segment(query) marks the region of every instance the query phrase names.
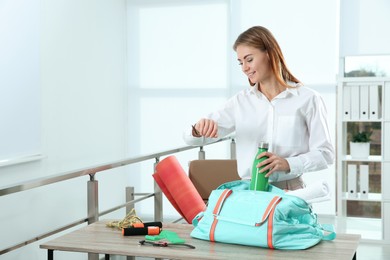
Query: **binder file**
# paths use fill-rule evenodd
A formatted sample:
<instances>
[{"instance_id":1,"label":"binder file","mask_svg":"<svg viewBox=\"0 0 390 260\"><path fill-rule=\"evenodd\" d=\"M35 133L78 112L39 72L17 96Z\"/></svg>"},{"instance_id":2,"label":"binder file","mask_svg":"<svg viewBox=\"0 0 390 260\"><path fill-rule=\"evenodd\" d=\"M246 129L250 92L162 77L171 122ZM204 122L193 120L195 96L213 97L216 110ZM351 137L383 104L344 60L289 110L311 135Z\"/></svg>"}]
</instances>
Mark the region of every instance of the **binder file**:
<instances>
[{"instance_id":1,"label":"binder file","mask_svg":"<svg viewBox=\"0 0 390 260\"><path fill-rule=\"evenodd\" d=\"M360 198L368 199L369 185L369 165L360 165L359 171L360 177Z\"/></svg>"},{"instance_id":2,"label":"binder file","mask_svg":"<svg viewBox=\"0 0 390 260\"><path fill-rule=\"evenodd\" d=\"M378 86L379 90L378 91L382 92L382 98L383 102L379 101L381 105L378 106L381 108L378 108L380 115L377 116L382 119L382 115L386 121L390 121L390 102L385 102L389 100L390 100L390 82L385 82L385 85L383 89L382 87L382 91ZM382 105L383 107L383 114L381 114L382 110Z\"/></svg>"},{"instance_id":3,"label":"binder file","mask_svg":"<svg viewBox=\"0 0 390 260\"><path fill-rule=\"evenodd\" d=\"M343 88L344 92L343 97L343 119L346 120L350 120L351 118L351 86L344 86Z\"/></svg>"},{"instance_id":4,"label":"binder file","mask_svg":"<svg viewBox=\"0 0 390 260\"><path fill-rule=\"evenodd\" d=\"M384 239L388 239L390 236L390 226L389 219L387 218L383 220L382 219L383 227L383 237ZM389 216L390 214L390 202L384 202L383 205L383 216Z\"/></svg>"},{"instance_id":5,"label":"binder file","mask_svg":"<svg viewBox=\"0 0 390 260\"><path fill-rule=\"evenodd\" d=\"M360 90L359 86L351 86L351 102L350 100L351 106L351 120L359 120L360 118L360 99L359 95Z\"/></svg>"},{"instance_id":6,"label":"binder file","mask_svg":"<svg viewBox=\"0 0 390 260\"><path fill-rule=\"evenodd\" d=\"M382 190L382 199L386 201L389 201L389 206L390 204L390 190L387 188L383 189ZM390 162L383 162L383 168L382 173L390 173ZM383 174L382 177L382 183L386 183L386 184L390 183L390 178L389 174ZM390 215L386 215L389 216L390 216Z\"/></svg>"},{"instance_id":7,"label":"binder file","mask_svg":"<svg viewBox=\"0 0 390 260\"><path fill-rule=\"evenodd\" d=\"M389 139L388 139L390 136L390 122L386 122L386 120L383 124L383 135L385 140L384 144L388 144L387 145L383 145L383 157L384 161L390 161L390 145L387 143Z\"/></svg>"},{"instance_id":8,"label":"binder file","mask_svg":"<svg viewBox=\"0 0 390 260\"><path fill-rule=\"evenodd\" d=\"M360 119L363 120L368 120L369 118L369 86L367 85L364 85L360 86Z\"/></svg>"},{"instance_id":9,"label":"binder file","mask_svg":"<svg viewBox=\"0 0 390 260\"><path fill-rule=\"evenodd\" d=\"M347 180L348 196L350 198L357 198L357 168L356 164L348 164L348 170L347 174L348 182Z\"/></svg>"},{"instance_id":10,"label":"binder file","mask_svg":"<svg viewBox=\"0 0 390 260\"><path fill-rule=\"evenodd\" d=\"M374 85L370 85L369 88L369 119L374 120L379 119L379 100L378 87L380 86Z\"/></svg>"}]
</instances>

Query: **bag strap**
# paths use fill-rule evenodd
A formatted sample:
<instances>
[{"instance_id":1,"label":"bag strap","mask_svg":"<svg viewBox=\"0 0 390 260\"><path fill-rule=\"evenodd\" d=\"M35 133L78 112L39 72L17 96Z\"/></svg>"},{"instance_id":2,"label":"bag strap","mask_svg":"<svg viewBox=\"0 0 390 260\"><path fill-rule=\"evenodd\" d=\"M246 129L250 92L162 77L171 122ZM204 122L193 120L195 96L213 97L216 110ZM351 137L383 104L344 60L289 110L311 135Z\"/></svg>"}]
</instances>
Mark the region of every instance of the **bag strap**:
<instances>
[{"instance_id":1,"label":"bag strap","mask_svg":"<svg viewBox=\"0 0 390 260\"><path fill-rule=\"evenodd\" d=\"M270 202L267 207L265 211L264 210L263 218L262 216L261 222L254 224L257 226L259 226L263 224L267 219L271 212L272 211L273 211L277 204L281 201L282 197L276 196L270 201Z\"/></svg>"},{"instance_id":2,"label":"bag strap","mask_svg":"<svg viewBox=\"0 0 390 260\"><path fill-rule=\"evenodd\" d=\"M213 222L211 226L210 233L209 235L210 241L214 242L215 240L215 232L216 226L218 221L217 216L220 212L222 208L224 201L232 194L232 190L227 189L223 190L223 191L218 199L213 211L214 218Z\"/></svg>"},{"instance_id":3,"label":"bag strap","mask_svg":"<svg viewBox=\"0 0 390 260\"><path fill-rule=\"evenodd\" d=\"M273 243L273 219L276 206L281 200L282 198L278 196L275 196L271 201L268 206L266 211L264 214L263 219L265 220L268 216L267 235L267 243L269 248L272 249L274 248ZM269 212L268 214L267 212L268 210Z\"/></svg>"}]
</instances>

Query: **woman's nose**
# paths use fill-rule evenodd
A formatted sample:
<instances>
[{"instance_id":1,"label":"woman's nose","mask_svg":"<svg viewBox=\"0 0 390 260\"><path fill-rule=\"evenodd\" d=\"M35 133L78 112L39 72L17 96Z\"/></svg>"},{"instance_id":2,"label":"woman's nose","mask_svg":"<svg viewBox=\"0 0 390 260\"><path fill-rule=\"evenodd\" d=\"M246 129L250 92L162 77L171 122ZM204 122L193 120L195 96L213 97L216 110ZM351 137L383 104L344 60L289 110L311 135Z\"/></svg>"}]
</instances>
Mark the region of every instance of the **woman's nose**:
<instances>
[{"instance_id":1,"label":"woman's nose","mask_svg":"<svg viewBox=\"0 0 390 260\"><path fill-rule=\"evenodd\" d=\"M246 63L243 63L242 66L242 71L245 72L249 69L249 68Z\"/></svg>"}]
</instances>

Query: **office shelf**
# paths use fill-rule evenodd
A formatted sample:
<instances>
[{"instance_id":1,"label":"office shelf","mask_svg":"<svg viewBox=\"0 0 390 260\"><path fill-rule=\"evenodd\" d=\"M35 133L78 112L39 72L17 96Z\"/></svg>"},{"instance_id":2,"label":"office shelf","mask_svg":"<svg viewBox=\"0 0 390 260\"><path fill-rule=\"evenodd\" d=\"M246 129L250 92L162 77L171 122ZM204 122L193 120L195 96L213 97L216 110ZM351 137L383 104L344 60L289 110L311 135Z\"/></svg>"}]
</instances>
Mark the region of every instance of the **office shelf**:
<instances>
[{"instance_id":1,"label":"office shelf","mask_svg":"<svg viewBox=\"0 0 390 260\"><path fill-rule=\"evenodd\" d=\"M345 156L340 156L342 157L341 160L343 161L366 162L382 162L382 156L368 156L368 158L354 158L350 156L352 155L343 155Z\"/></svg>"},{"instance_id":2,"label":"office shelf","mask_svg":"<svg viewBox=\"0 0 390 260\"><path fill-rule=\"evenodd\" d=\"M382 194L380 193L369 193L367 197L362 196L360 193L356 196L358 197L353 197L349 196L348 192L344 192L342 195L342 200L359 201L364 201L381 202L382 200Z\"/></svg>"},{"instance_id":3,"label":"office shelf","mask_svg":"<svg viewBox=\"0 0 390 260\"><path fill-rule=\"evenodd\" d=\"M337 92L337 173L337 215L342 218L351 219L355 222L354 232L361 233L365 239L365 223L372 219L376 224L380 222L379 229L375 229L376 234L370 233L370 237L390 241L390 189L385 186L390 184L390 78L374 78L341 78L338 83ZM372 151L367 158L352 158L349 149L350 137L353 131L358 129L359 131L366 130L375 130L375 141L371 143ZM361 218L351 215L359 215L367 207L374 212L376 217L366 217L363 212ZM361 196L363 189L367 189L368 197ZM352 196L350 192L358 195Z\"/></svg>"}]
</instances>

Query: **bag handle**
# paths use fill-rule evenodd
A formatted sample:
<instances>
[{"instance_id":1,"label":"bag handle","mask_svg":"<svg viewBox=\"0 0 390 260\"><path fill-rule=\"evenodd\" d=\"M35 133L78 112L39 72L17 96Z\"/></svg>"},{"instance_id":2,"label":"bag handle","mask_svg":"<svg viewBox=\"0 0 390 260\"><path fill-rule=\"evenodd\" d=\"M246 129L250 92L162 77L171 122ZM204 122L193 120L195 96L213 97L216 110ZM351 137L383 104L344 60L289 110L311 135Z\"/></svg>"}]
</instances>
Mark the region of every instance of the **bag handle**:
<instances>
[{"instance_id":1,"label":"bag handle","mask_svg":"<svg viewBox=\"0 0 390 260\"><path fill-rule=\"evenodd\" d=\"M255 224L256 226L260 226L261 225L266 221L270 214L274 209L278 203L282 200L282 197L276 196L270 201L270 202L267 207L265 211L264 212L263 216L261 220L261 222Z\"/></svg>"},{"instance_id":2,"label":"bag handle","mask_svg":"<svg viewBox=\"0 0 390 260\"><path fill-rule=\"evenodd\" d=\"M203 217L204 215L204 211L203 211L199 213L193 218L192 223L194 227L197 227L199 222Z\"/></svg>"},{"instance_id":3,"label":"bag handle","mask_svg":"<svg viewBox=\"0 0 390 260\"><path fill-rule=\"evenodd\" d=\"M229 189L224 189L222 193L218 199L218 200L214 208L213 213L214 216L219 214L222 208L223 204L227 198L231 195L233 191Z\"/></svg>"},{"instance_id":4,"label":"bag handle","mask_svg":"<svg viewBox=\"0 0 390 260\"><path fill-rule=\"evenodd\" d=\"M218 200L213 211L214 219L215 217L215 216L219 214L219 213L222 208L223 203L226 199L232 192L232 190L227 189L223 191ZM199 213L193 218L192 223L194 227L197 227L198 224L204 215L204 211L203 211Z\"/></svg>"}]
</instances>

